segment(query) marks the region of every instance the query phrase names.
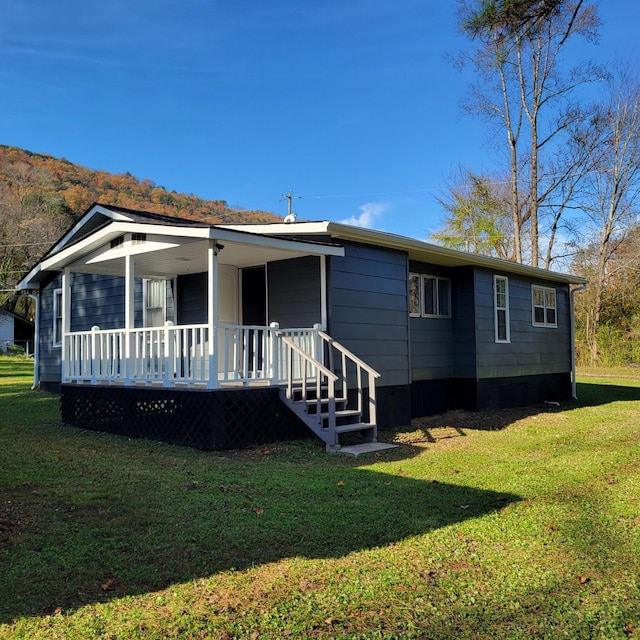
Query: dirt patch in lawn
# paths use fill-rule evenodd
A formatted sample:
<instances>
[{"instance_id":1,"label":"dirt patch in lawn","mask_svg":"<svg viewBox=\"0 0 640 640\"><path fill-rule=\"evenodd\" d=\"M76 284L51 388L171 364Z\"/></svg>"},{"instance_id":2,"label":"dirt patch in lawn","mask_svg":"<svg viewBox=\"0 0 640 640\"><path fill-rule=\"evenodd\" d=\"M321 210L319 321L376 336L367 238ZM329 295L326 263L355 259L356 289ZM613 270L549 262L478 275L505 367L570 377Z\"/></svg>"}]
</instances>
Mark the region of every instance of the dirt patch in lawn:
<instances>
[{"instance_id":1,"label":"dirt patch in lawn","mask_svg":"<svg viewBox=\"0 0 640 640\"><path fill-rule=\"evenodd\" d=\"M0 543L7 544L16 537L20 535L28 526L31 520L27 503L31 497L26 491L18 490L4 495L0 505Z\"/></svg>"},{"instance_id":2,"label":"dirt patch in lawn","mask_svg":"<svg viewBox=\"0 0 640 640\"><path fill-rule=\"evenodd\" d=\"M453 410L443 414L413 419L409 426L381 430L380 439L386 442L393 442L401 444L421 445L432 444L454 438L464 437L467 430L475 430L496 431L501 430L525 418L542 413L558 411L559 407L546 405L542 407L525 407L506 409L497 411L475 412L459 410Z\"/></svg>"}]
</instances>

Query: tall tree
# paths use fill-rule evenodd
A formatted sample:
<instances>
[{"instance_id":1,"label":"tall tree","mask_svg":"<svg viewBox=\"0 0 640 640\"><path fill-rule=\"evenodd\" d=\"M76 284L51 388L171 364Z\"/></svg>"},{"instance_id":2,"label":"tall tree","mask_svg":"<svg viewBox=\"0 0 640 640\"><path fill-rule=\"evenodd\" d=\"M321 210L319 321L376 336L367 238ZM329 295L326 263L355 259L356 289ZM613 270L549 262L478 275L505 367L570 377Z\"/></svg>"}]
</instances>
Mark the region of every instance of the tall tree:
<instances>
[{"instance_id":1,"label":"tall tree","mask_svg":"<svg viewBox=\"0 0 640 640\"><path fill-rule=\"evenodd\" d=\"M638 216L640 212L640 80L623 69L608 85L607 99L595 107L592 117L581 127L577 129L574 138L574 147L587 148L591 162L591 169L583 178L580 197L582 206L588 218L588 224L583 227L584 244L590 247L592 256L590 262L592 286L589 323L586 338L590 348L592 365L598 362L597 334L602 320L602 312L607 293L619 288L618 276L628 280L630 273L640 274L637 251L638 243L631 244L631 240L638 236Z\"/></svg>"},{"instance_id":2,"label":"tall tree","mask_svg":"<svg viewBox=\"0 0 640 640\"><path fill-rule=\"evenodd\" d=\"M554 179L544 186L541 168L545 155L551 167L551 158L558 147L558 138L583 117L582 111L573 99L576 87L602 77L602 71L590 63L582 63L565 75L561 71L562 54L568 41L578 35L592 41L596 40L599 21L595 5L579 0L459 0L459 24L461 31L477 45L474 51L462 59L462 63L471 63L480 77L480 82L473 86L466 107L469 112L481 114L494 124L504 137L509 160L511 212L513 227L513 255L516 262L523 262L523 233L528 226L531 265L538 266L540 249L541 212L548 201L555 199L554 217L563 214L556 187L563 184ZM521 193L521 184L527 184L526 195Z\"/></svg>"}]
</instances>

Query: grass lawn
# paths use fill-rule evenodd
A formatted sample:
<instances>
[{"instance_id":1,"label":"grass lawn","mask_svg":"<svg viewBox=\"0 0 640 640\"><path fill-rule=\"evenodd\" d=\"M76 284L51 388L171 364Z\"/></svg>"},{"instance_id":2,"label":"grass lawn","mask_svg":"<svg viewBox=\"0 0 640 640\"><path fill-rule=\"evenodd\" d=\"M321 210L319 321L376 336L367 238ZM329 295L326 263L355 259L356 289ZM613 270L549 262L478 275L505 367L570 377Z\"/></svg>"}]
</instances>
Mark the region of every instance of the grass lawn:
<instances>
[{"instance_id":1,"label":"grass lawn","mask_svg":"<svg viewBox=\"0 0 640 640\"><path fill-rule=\"evenodd\" d=\"M59 424L57 398L29 390L32 362L0 357L0 638L102 638L106 639L161 638L572 638L640 638L640 371L620 371L628 378L610 377L601 371L580 379L577 403L471 416L457 412L381 433L381 439L401 442L398 450L356 459L326 454L321 443L312 440L283 443L245 450L214 453L72 429Z\"/></svg>"}]
</instances>

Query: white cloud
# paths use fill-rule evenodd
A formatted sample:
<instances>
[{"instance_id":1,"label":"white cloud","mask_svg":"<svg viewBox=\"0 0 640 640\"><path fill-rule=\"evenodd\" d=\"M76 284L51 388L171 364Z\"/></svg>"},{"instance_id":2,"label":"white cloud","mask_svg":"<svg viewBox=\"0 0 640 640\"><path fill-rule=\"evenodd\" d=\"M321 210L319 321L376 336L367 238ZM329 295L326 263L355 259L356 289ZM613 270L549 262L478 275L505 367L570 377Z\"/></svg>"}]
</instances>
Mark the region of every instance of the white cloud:
<instances>
[{"instance_id":1,"label":"white cloud","mask_svg":"<svg viewBox=\"0 0 640 640\"><path fill-rule=\"evenodd\" d=\"M371 202L360 206L359 208L361 212L359 215L352 215L350 218L340 221L341 223L359 227L369 228L373 228L376 220L384 214L388 208L389 204L378 202Z\"/></svg>"}]
</instances>

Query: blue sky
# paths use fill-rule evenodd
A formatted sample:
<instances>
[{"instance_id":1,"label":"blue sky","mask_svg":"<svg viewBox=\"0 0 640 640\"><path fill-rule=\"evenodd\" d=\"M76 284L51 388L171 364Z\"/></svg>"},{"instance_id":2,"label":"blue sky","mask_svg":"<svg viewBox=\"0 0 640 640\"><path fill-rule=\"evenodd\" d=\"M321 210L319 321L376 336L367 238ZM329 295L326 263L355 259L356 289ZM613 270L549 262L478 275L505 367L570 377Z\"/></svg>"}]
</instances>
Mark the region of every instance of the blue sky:
<instances>
[{"instance_id":1,"label":"blue sky","mask_svg":"<svg viewBox=\"0 0 640 640\"><path fill-rule=\"evenodd\" d=\"M482 121L463 115L460 106L471 77L456 71L447 59L467 44L455 32L455 1L429 0L145 0L4 0L0 24L0 143L45 153L96 169L148 178L168 189L226 201L231 205L287 213L283 193L294 190L294 208L302 219L346 221L423 239L442 222L443 212L436 199L443 194L447 180L461 163L477 170L490 170L493 164ZM638 57L637 31L640 15L639 0L601 1L601 44L582 51L599 62Z\"/></svg>"}]
</instances>

